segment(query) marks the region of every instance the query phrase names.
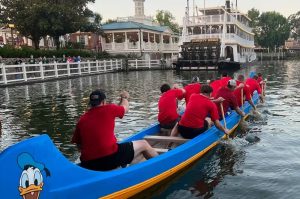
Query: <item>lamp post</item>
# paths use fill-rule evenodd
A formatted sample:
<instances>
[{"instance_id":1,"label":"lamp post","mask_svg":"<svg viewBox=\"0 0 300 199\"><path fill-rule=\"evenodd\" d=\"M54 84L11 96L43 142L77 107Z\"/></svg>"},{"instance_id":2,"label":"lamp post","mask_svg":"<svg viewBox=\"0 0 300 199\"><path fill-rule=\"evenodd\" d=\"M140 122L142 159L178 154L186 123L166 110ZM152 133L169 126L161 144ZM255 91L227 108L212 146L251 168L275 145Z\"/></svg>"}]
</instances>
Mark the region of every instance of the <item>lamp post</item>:
<instances>
[{"instance_id":1,"label":"lamp post","mask_svg":"<svg viewBox=\"0 0 300 199\"><path fill-rule=\"evenodd\" d=\"M8 26L11 30L12 46L14 46L14 41L13 32L13 28L15 28L15 25L13 24L8 24Z\"/></svg>"},{"instance_id":2,"label":"lamp post","mask_svg":"<svg viewBox=\"0 0 300 199\"><path fill-rule=\"evenodd\" d=\"M88 37L88 47L91 52L92 47L91 42L91 40L92 36L89 34Z\"/></svg>"}]
</instances>

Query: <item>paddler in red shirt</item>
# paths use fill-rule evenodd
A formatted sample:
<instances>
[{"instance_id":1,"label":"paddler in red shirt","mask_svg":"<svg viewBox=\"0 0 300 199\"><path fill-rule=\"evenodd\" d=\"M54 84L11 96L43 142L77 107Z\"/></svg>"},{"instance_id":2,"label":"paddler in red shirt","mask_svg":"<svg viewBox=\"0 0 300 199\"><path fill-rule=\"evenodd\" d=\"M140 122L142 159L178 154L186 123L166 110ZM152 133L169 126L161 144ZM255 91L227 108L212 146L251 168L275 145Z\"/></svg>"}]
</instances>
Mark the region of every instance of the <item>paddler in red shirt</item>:
<instances>
[{"instance_id":1,"label":"paddler in red shirt","mask_svg":"<svg viewBox=\"0 0 300 199\"><path fill-rule=\"evenodd\" d=\"M252 98L254 91L257 91L259 95L260 100L261 102L265 101L263 99L261 87L259 85L257 81L258 77L257 75L254 75L253 78L248 78L246 81L246 85L250 86L249 87L249 90Z\"/></svg>"},{"instance_id":2,"label":"paddler in red shirt","mask_svg":"<svg viewBox=\"0 0 300 199\"><path fill-rule=\"evenodd\" d=\"M149 159L158 155L156 151L144 140L134 141L130 142L118 143L114 133L115 122L115 118L119 118L122 119L129 109L129 101L128 103L129 94L125 91L121 92L119 105L111 104L106 104L106 96L104 92L100 90L95 90L90 95L90 104L91 108L81 116L77 124L72 140L72 142L77 144L81 152L80 161L81 159L81 166L87 169L98 171L105 171L114 169L118 167L123 167L133 162L138 162L141 156L147 159Z\"/></svg>"},{"instance_id":3,"label":"paddler in red shirt","mask_svg":"<svg viewBox=\"0 0 300 199\"><path fill-rule=\"evenodd\" d=\"M192 83L185 86L184 88L186 92L185 95L185 101L187 105L189 101L190 96L195 93L198 94L200 93L201 87L200 81L199 77L195 76L194 78L193 76Z\"/></svg>"},{"instance_id":4,"label":"paddler in red shirt","mask_svg":"<svg viewBox=\"0 0 300 199\"><path fill-rule=\"evenodd\" d=\"M179 88L179 86L175 84L171 90L171 87L167 84L163 84L160 89L161 91L161 95L158 104L158 111L159 109L158 117L158 121L160 125L161 128L168 129L172 129L176 125L180 118L180 116L177 111L177 101L183 99L186 92L184 88Z\"/></svg>"},{"instance_id":5,"label":"paddler in red shirt","mask_svg":"<svg viewBox=\"0 0 300 199\"><path fill-rule=\"evenodd\" d=\"M218 92L217 94L217 98L221 97L225 99L223 103L220 103L218 107L218 111L220 116L220 118L222 118L222 114L221 116L222 111L221 106L223 106L224 114L225 114L229 111L229 107L231 110L235 110L240 116L244 117L245 115L245 114L239 107L236 96L234 94L235 88L236 90L236 85L237 85L235 80L229 80L226 87L222 87ZM243 87L245 85L240 85L240 87Z\"/></svg>"},{"instance_id":6,"label":"paddler in red shirt","mask_svg":"<svg viewBox=\"0 0 300 199\"><path fill-rule=\"evenodd\" d=\"M244 75L239 75L236 81L237 87L234 91L234 95L236 96L237 102L239 107L243 107L242 106L245 102L245 100L249 102L248 103L253 107L254 111L256 108L252 100L249 88L249 86L245 85L245 80ZM243 87L239 86L242 85L243 85Z\"/></svg>"},{"instance_id":7,"label":"paddler in red shirt","mask_svg":"<svg viewBox=\"0 0 300 199\"><path fill-rule=\"evenodd\" d=\"M226 87L228 82L228 81L232 79L233 78L229 77L227 72L223 72L222 75L221 79L219 80L220 82L220 89L222 87Z\"/></svg>"},{"instance_id":8,"label":"paddler in red shirt","mask_svg":"<svg viewBox=\"0 0 300 199\"><path fill-rule=\"evenodd\" d=\"M257 81L261 88L263 96L265 96L265 83L262 76L262 73L258 73L258 75L257 73L258 77Z\"/></svg>"},{"instance_id":9,"label":"paddler in red shirt","mask_svg":"<svg viewBox=\"0 0 300 199\"><path fill-rule=\"evenodd\" d=\"M228 76L227 72L223 72L221 78L222 79L213 80L215 81L210 81L210 86L213 88L212 97L215 98L217 97L217 94L220 88L221 89L222 87L226 87L229 80L232 79L232 78Z\"/></svg>"},{"instance_id":10,"label":"paddler in red shirt","mask_svg":"<svg viewBox=\"0 0 300 199\"><path fill-rule=\"evenodd\" d=\"M216 104L210 100L211 94L213 90L209 85L202 85L200 94L193 94L190 98L189 102L187 105L186 110L178 124L178 128L178 132L171 134L171 136L177 136L177 133L179 132L181 136L187 139L191 139L199 135L209 129L213 121L217 128L227 134L229 133L229 130L224 128L220 123L218 114ZM207 117L209 114L210 118Z\"/></svg>"}]
</instances>

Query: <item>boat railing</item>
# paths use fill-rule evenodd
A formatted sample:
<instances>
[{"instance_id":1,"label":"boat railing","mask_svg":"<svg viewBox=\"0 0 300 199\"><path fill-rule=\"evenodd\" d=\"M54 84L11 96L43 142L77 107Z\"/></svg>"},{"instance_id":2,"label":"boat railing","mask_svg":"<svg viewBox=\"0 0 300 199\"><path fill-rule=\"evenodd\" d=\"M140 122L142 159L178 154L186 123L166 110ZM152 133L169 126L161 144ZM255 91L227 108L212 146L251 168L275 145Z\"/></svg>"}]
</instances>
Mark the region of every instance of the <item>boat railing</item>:
<instances>
[{"instance_id":1,"label":"boat railing","mask_svg":"<svg viewBox=\"0 0 300 199\"><path fill-rule=\"evenodd\" d=\"M254 47L254 41L250 41L240 37L240 36L237 35L233 33L229 33L225 35L225 43L237 43L244 46L248 46L250 49L250 47Z\"/></svg>"},{"instance_id":2,"label":"boat railing","mask_svg":"<svg viewBox=\"0 0 300 199\"><path fill-rule=\"evenodd\" d=\"M49 63L45 64L41 62L36 64L26 64L24 63L20 65L8 65L0 64L0 85L4 85L16 83L20 83L34 81L40 81L65 77L68 77L85 75L111 72L121 70L123 67L123 61L116 59L112 60L102 60L82 62L66 63Z\"/></svg>"},{"instance_id":3,"label":"boat railing","mask_svg":"<svg viewBox=\"0 0 300 199\"><path fill-rule=\"evenodd\" d=\"M233 14L227 16L227 22L236 23L237 25L238 26L245 31L252 33L252 28L251 28L238 20L236 18L234 15L234 13L231 13Z\"/></svg>"},{"instance_id":4,"label":"boat railing","mask_svg":"<svg viewBox=\"0 0 300 199\"><path fill-rule=\"evenodd\" d=\"M204 24L208 25L223 24L224 22L224 15L210 15L206 16L190 16L187 21L187 26L204 25ZM234 23L238 26L245 31L252 33L252 28L249 27L238 20L233 16L234 14L233 12L232 14L228 14L227 17L226 23Z\"/></svg>"},{"instance_id":5,"label":"boat railing","mask_svg":"<svg viewBox=\"0 0 300 199\"><path fill-rule=\"evenodd\" d=\"M204 34L190 35L186 36L188 41L192 40L193 39L203 39L216 38L220 38L220 39L222 38L222 34L218 33L214 34Z\"/></svg>"},{"instance_id":6,"label":"boat railing","mask_svg":"<svg viewBox=\"0 0 300 199\"><path fill-rule=\"evenodd\" d=\"M216 24L225 22L224 21L224 15L209 15L207 16L190 16L187 21L188 21L188 26L194 25L205 24L205 22L208 26L208 24L212 24L216 23Z\"/></svg>"}]
</instances>

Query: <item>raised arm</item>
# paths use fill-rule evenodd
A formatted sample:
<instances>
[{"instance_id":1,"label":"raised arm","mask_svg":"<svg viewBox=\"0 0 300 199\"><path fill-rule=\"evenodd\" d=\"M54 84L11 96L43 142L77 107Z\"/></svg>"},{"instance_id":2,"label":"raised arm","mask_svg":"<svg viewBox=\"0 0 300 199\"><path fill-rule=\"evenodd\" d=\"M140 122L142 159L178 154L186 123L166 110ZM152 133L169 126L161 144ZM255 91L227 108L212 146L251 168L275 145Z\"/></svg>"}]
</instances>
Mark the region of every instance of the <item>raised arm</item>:
<instances>
[{"instance_id":1,"label":"raised arm","mask_svg":"<svg viewBox=\"0 0 300 199\"><path fill-rule=\"evenodd\" d=\"M121 98L120 101L119 105L124 107L125 111L126 114L129 110L129 103L128 101L129 97L130 97L128 92L126 91L122 91L120 95Z\"/></svg>"},{"instance_id":2,"label":"raised arm","mask_svg":"<svg viewBox=\"0 0 300 199\"><path fill-rule=\"evenodd\" d=\"M174 89L178 89L182 91L183 93L184 96L186 92L187 91L183 88L180 88L178 84L174 84L173 87Z\"/></svg>"}]
</instances>

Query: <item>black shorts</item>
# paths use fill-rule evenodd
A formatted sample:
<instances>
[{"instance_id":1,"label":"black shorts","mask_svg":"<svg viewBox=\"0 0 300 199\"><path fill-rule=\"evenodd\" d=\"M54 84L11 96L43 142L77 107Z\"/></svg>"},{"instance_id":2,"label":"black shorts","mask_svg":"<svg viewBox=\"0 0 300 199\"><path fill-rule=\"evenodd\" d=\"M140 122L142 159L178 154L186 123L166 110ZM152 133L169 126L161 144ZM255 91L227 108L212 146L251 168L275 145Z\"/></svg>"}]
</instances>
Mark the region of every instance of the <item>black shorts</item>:
<instances>
[{"instance_id":1,"label":"black shorts","mask_svg":"<svg viewBox=\"0 0 300 199\"><path fill-rule=\"evenodd\" d=\"M133 143L131 142L126 142L124 143L118 144L118 149L116 153L103 157L93 160L85 161L81 162L80 166L87 169L98 171L106 171L114 169L120 167L126 167L126 165L131 163L134 157L134 152Z\"/></svg>"},{"instance_id":2,"label":"black shorts","mask_svg":"<svg viewBox=\"0 0 300 199\"><path fill-rule=\"evenodd\" d=\"M204 127L200 128L191 128L179 125L178 126L178 130L182 137L186 139L194 139L192 138L196 137L207 130L209 126L208 122L205 119L204 123Z\"/></svg>"},{"instance_id":3,"label":"black shorts","mask_svg":"<svg viewBox=\"0 0 300 199\"><path fill-rule=\"evenodd\" d=\"M168 124L160 124L160 128L167 129L173 129L174 127L180 119L180 117L178 117L177 120L174 121Z\"/></svg>"}]
</instances>

